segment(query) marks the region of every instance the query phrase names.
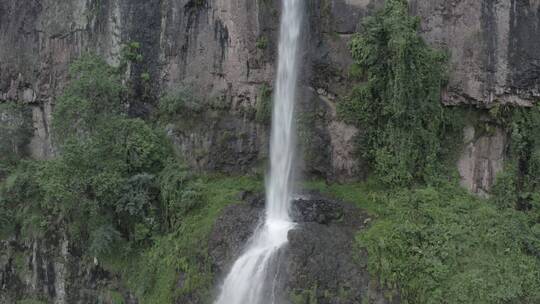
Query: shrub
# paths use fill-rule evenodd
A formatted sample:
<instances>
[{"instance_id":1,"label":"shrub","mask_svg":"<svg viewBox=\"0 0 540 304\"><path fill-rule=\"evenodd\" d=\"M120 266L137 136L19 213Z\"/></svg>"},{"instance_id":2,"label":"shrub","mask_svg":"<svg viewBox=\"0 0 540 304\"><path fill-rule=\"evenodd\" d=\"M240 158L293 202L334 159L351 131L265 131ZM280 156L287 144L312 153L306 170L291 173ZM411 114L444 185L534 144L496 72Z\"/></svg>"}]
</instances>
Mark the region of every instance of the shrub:
<instances>
[{"instance_id":1,"label":"shrub","mask_svg":"<svg viewBox=\"0 0 540 304\"><path fill-rule=\"evenodd\" d=\"M352 39L350 47L355 63L355 77L362 71L366 82L355 88L348 99L338 105L338 113L346 122L358 125L363 132L361 146L363 154L370 162L377 176L388 185L408 185L415 181L428 181L431 176L436 175L441 171L436 161L443 156L442 142L446 134L456 129L440 101L441 88L445 82L445 68L446 56L441 52L430 49L418 34L419 19L409 16L407 2L403 0L391 0L386 2L384 8L373 16L366 18L362 32Z\"/></svg>"},{"instance_id":2,"label":"shrub","mask_svg":"<svg viewBox=\"0 0 540 304\"><path fill-rule=\"evenodd\" d=\"M161 207L156 176L164 167L163 160L167 159L171 152L162 134L140 119L127 118L123 104L125 88L120 81L120 71L109 66L100 58L93 56L85 56L73 64L70 70L72 78L62 97L58 101L56 111L53 116L53 130L61 155L54 159L20 166L18 170L7 179L2 191L0 218L3 226L20 227L29 231L38 231L41 226L53 232L59 229L67 231L71 240L83 250L87 250L92 254L109 254L115 243L130 242L134 244L149 239L151 235L160 232ZM14 214L21 214L8 224L5 219ZM15 211L6 212L12 205Z\"/></svg>"},{"instance_id":3,"label":"shrub","mask_svg":"<svg viewBox=\"0 0 540 304\"><path fill-rule=\"evenodd\" d=\"M21 229L24 236L35 236L42 235L44 230L43 220L38 203L41 195L40 190L35 181L35 175L37 168L35 163L26 161L22 161L17 167L0 186L0 235L5 236L12 235L16 232L18 227Z\"/></svg>"},{"instance_id":4,"label":"shrub","mask_svg":"<svg viewBox=\"0 0 540 304\"><path fill-rule=\"evenodd\" d=\"M538 216L535 221L540 222L540 181L540 138L536 132L540 127L540 108L538 105L531 108L516 107L512 109L511 118L506 120L506 126L511 136L509 161L507 161L508 169L507 178L510 173L513 177L505 180L507 191L509 184L513 186L514 199L513 203L515 207L521 210L528 210L535 209ZM509 193L496 193L502 195Z\"/></svg>"},{"instance_id":5,"label":"shrub","mask_svg":"<svg viewBox=\"0 0 540 304\"><path fill-rule=\"evenodd\" d=\"M540 128L540 107L537 105L530 108L516 107L507 108L503 111L504 115L500 117L500 121L510 134L509 154L506 162L505 170L498 175L493 190L493 201L500 209L513 208L522 211L528 218L528 228L536 232L536 237L528 240L528 250L540 258L540 137L536 134Z\"/></svg>"},{"instance_id":6,"label":"shrub","mask_svg":"<svg viewBox=\"0 0 540 304\"><path fill-rule=\"evenodd\" d=\"M119 221L119 227L128 234L128 238L133 241L140 242L150 238L150 236L158 234L161 230L160 219L160 213L161 207L159 203L159 190L155 176L145 173L132 176L125 181L121 191L121 195L119 199L115 204L115 211L118 215Z\"/></svg>"},{"instance_id":7,"label":"shrub","mask_svg":"<svg viewBox=\"0 0 540 304\"><path fill-rule=\"evenodd\" d=\"M374 223L370 229L360 235L357 241L358 246L367 248L369 255L369 271L379 277L382 285L395 290L399 290L403 303L533 303L540 301L540 255L531 254L534 247L537 253L540 246L540 233L529 227L526 215L515 210L494 208L490 203L470 196L457 186L449 185L441 185L437 188L427 187L411 190L400 190L385 194L378 194L372 197L381 206L382 218Z\"/></svg>"},{"instance_id":8,"label":"shrub","mask_svg":"<svg viewBox=\"0 0 540 304\"><path fill-rule=\"evenodd\" d=\"M194 174L185 166L174 160L170 159L164 169L160 174L159 179L161 199L164 205L164 216L169 227L176 227L184 216L202 203L202 200L199 183L195 182L196 178Z\"/></svg>"},{"instance_id":9,"label":"shrub","mask_svg":"<svg viewBox=\"0 0 540 304\"><path fill-rule=\"evenodd\" d=\"M158 113L160 121L167 123L172 122L179 117L185 117L190 114L198 113L202 110L202 106L199 101L195 100L195 99L188 89L182 88L167 93L159 100Z\"/></svg>"},{"instance_id":10,"label":"shrub","mask_svg":"<svg viewBox=\"0 0 540 304\"><path fill-rule=\"evenodd\" d=\"M267 48L268 46L268 38L265 36L261 36L257 38L256 45L257 48L263 50Z\"/></svg>"},{"instance_id":11,"label":"shrub","mask_svg":"<svg viewBox=\"0 0 540 304\"><path fill-rule=\"evenodd\" d=\"M114 247L121 239L121 234L111 225L105 225L100 227L99 227L93 231L90 236L90 240L89 253L94 256L98 256L100 257L105 255L110 254Z\"/></svg>"},{"instance_id":12,"label":"shrub","mask_svg":"<svg viewBox=\"0 0 540 304\"><path fill-rule=\"evenodd\" d=\"M92 55L86 55L73 63L70 67L70 82L63 94L56 102L52 125L53 125L54 137L58 143L62 144L65 139L74 136L85 136L89 133L94 132L96 127L109 120L111 116L121 115L124 107L121 97L125 90L121 82L121 78L118 70L108 65L102 58Z\"/></svg>"}]
</instances>

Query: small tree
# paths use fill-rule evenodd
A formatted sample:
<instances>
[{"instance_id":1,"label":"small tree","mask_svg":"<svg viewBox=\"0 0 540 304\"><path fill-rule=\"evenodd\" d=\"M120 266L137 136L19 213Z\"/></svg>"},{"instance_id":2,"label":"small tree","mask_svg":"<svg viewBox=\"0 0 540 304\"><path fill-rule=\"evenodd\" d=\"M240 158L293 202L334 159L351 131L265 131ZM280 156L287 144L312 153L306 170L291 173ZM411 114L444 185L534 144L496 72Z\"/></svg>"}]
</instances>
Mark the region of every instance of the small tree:
<instances>
[{"instance_id":1,"label":"small tree","mask_svg":"<svg viewBox=\"0 0 540 304\"><path fill-rule=\"evenodd\" d=\"M358 125L363 132L362 153L370 161L377 176L388 185L404 185L416 181L425 181L427 177L437 173L436 163L442 152L442 140L449 123L447 116L440 101L441 88L445 82L445 54L429 48L418 34L419 19L409 15L407 1L403 0L388 0L381 11L366 19L362 31L351 40L350 47L355 63L355 68L365 82L354 89L350 97L339 105L339 113L346 122Z\"/></svg>"}]
</instances>

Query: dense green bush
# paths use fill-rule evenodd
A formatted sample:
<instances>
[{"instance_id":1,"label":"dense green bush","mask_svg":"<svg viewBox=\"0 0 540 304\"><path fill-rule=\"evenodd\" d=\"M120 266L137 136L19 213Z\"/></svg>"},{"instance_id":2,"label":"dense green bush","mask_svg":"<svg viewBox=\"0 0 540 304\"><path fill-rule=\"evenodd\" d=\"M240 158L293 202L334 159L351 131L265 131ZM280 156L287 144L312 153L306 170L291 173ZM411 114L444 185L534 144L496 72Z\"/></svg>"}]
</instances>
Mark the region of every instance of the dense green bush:
<instances>
[{"instance_id":1,"label":"dense green bush","mask_svg":"<svg viewBox=\"0 0 540 304\"><path fill-rule=\"evenodd\" d=\"M53 117L53 126L55 138L60 144L67 138L74 135L83 136L90 132L95 132L96 127L116 116L121 115L125 106L121 98L125 92L125 88L122 84L119 70L107 64L102 58L92 55L85 55L75 62L70 67L70 82L63 94L56 102Z\"/></svg>"},{"instance_id":2,"label":"dense green bush","mask_svg":"<svg viewBox=\"0 0 540 304\"><path fill-rule=\"evenodd\" d=\"M401 296L401 302L418 304L433 303L493 304L500 303L539 303L540 296L540 228L532 225L529 215L511 208L499 207L493 202L496 198L486 200L472 196L456 184L446 182L433 186L423 186L413 189L400 188L391 190L375 180L369 180L358 184L330 185L323 183L310 183L308 187L318 189L337 198L354 203L359 207L368 211L373 221L369 228L358 233L355 252L367 249L368 255L367 266L374 279L386 290L389 297ZM363 253L358 260L364 264Z\"/></svg>"},{"instance_id":3,"label":"dense green bush","mask_svg":"<svg viewBox=\"0 0 540 304\"><path fill-rule=\"evenodd\" d=\"M453 120L449 118L441 103L441 87L445 84L446 74L445 67L446 57L444 53L434 50L427 46L418 33L419 19L409 15L407 1L401 0L386 1L384 8L373 16L366 18L362 31L352 39L350 47L355 63L355 76L362 75L365 82L355 88L349 98L339 104L338 113L346 122L358 125L363 132L360 146L364 155L370 162L377 176L387 185L406 185L416 181L425 181L440 172L439 160L444 154L443 138L454 129Z\"/></svg>"},{"instance_id":4,"label":"dense green bush","mask_svg":"<svg viewBox=\"0 0 540 304\"><path fill-rule=\"evenodd\" d=\"M38 299L30 298L26 298L24 299L19 301L15 304L44 304L47 302Z\"/></svg>"},{"instance_id":5,"label":"dense green bush","mask_svg":"<svg viewBox=\"0 0 540 304\"><path fill-rule=\"evenodd\" d=\"M103 267L122 277L142 303L171 303L183 296L209 300L213 281L211 264L208 259L206 240L216 219L223 207L236 201L240 190L259 190L262 183L245 178L204 177L193 174L178 158L163 134L148 122L127 116L124 101L127 94L120 76L121 70L110 67L99 57L87 56L73 64L71 71L72 79L63 96L57 100L57 111L53 116L53 134L60 154L50 161L21 161L0 184L0 237L18 235L21 239L50 238L56 239L66 232L71 246L84 254L83 259L97 257ZM187 104L192 100L175 94L168 100L162 100L161 115L174 115L196 110ZM182 287L177 286L180 274L184 279Z\"/></svg>"},{"instance_id":6,"label":"dense green bush","mask_svg":"<svg viewBox=\"0 0 540 304\"><path fill-rule=\"evenodd\" d=\"M126 90L121 81L120 71L108 65L100 58L93 56L85 56L71 65L71 80L63 95L57 101L52 123L55 141L60 155L53 160L24 163L4 182L1 193L0 220L7 230L21 228L24 236L41 235L60 230L66 231L73 242L93 255L102 256L122 246L132 246L150 241L151 237L165 229L161 226L163 210L158 176L165 166L164 161L174 156L163 135L145 121L126 117L123 99Z\"/></svg>"},{"instance_id":7,"label":"dense green bush","mask_svg":"<svg viewBox=\"0 0 540 304\"><path fill-rule=\"evenodd\" d=\"M175 161L169 161L166 166L159 176L160 191L161 199L164 205L164 218L169 227L177 227L182 219L190 212L202 204L201 189L202 185L197 180L196 176L185 166Z\"/></svg>"},{"instance_id":8,"label":"dense green bush","mask_svg":"<svg viewBox=\"0 0 540 304\"><path fill-rule=\"evenodd\" d=\"M224 207L239 200L238 195L239 191L262 191L263 182L244 177L226 177L220 176L204 177L196 177L186 171L182 166L168 165L161 178L167 181L164 191L169 202L178 206L182 215L176 214L170 215L177 221L167 234L154 237L154 243L150 246L130 255L123 255L106 267L121 274L128 286L137 296L141 303L184 303L186 299L200 303L210 303L211 299L214 281L212 265L208 252L208 239L214 224ZM182 206L186 197L198 196L196 207L187 211L186 206ZM181 189L187 189L187 193L183 194ZM183 277L180 286L178 277ZM173 204L171 213L176 211ZM173 198L180 197L179 201Z\"/></svg>"},{"instance_id":9,"label":"dense green bush","mask_svg":"<svg viewBox=\"0 0 540 304\"><path fill-rule=\"evenodd\" d=\"M400 190L384 194L378 193L371 197L380 205L381 219L375 222L372 228L359 236L358 241L359 246L367 248L370 255L369 262L369 270L378 276L382 285L399 291L404 303L536 303L540 301L540 255L531 253L540 251L540 230L530 229L527 215L512 209L497 209L489 202L474 198L456 185L440 185L436 188L428 187L411 190Z\"/></svg>"},{"instance_id":10,"label":"dense green bush","mask_svg":"<svg viewBox=\"0 0 540 304\"><path fill-rule=\"evenodd\" d=\"M498 204L503 207L511 207L528 212L532 216L535 223L540 223L540 137L537 132L540 128L540 106L537 105L530 108L518 107L509 107L504 111L498 111L506 114L498 116L510 135L510 141L509 156L506 162L506 166L505 170L499 177L494 191Z\"/></svg>"},{"instance_id":11,"label":"dense green bush","mask_svg":"<svg viewBox=\"0 0 540 304\"><path fill-rule=\"evenodd\" d=\"M362 32L353 38L350 46L355 63L351 70L351 78L362 81L353 91L349 98L339 104L338 113L346 122L358 125L363 132L361 146L363 154L371 163L379 182L362 185L356 189L346 186L332 186L332 192L342 198L358 201L361 207L369 209L378 219L369 229L361 233L356 242L359 249L367 249L369 254L368 265L370 272L377 277L381 286L398 294L405 303L540 303L540 156L540 111L538 107L531 108L500 106L492 108L493 123L503 126L511 134L510 153L506 169L499 177L491 199L485 200L473 197L457 186L446 181L451 174L445 169L445 160L450 154L448 139L455 141L461 129L460 109L443 107L440 101L441 88L445 82L445 55L428 47L417 34L419 19L409 16L407 2L403 0L389 0L380 12L366 20ZM391 190L384 189L387 185L394 186Z\"/></svg>"},{"instance_id":12,"label":"dense green bush","mask_svg":"<svg viewBox=\"0 0 540 304\"><path fill-rule=\"evenodd\" d=\"M22 235L36 237L43 234L47 226L42 215L39 203L41 193L34 175L38 168L34 162L22 161L0 186L0 236L5 237L13 234L20 230Z\"/></svg>"}]
</instances>

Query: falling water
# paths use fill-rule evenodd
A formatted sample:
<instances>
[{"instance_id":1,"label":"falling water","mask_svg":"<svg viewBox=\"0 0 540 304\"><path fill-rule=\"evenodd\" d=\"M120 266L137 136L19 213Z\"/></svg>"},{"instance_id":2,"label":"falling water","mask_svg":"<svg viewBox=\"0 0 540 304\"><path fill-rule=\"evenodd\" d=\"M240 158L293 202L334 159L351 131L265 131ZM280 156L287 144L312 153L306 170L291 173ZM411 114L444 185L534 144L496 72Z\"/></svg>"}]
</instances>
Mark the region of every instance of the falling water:
<instances>
[{"instance_id":1,"label":"falling water","mask_svg":"<svg viewBox=\"0 0 540 304\"><path fill-rule=\"evenodd\" d=\"M298 49L298 44L302 14L302 0L282 0L283 10L280 30L279 57L272 120L272 130L270 146L270 172L266 188L266 213L265 222L257 228L244 253L234 264L221 289L221 293L215 303L220 304L272 304L276 302L275 294L277 271L277 260L280 248L287 243L287 233L295 226L289 215L291 193L292 165L295 147L294 138L294 102L296 93Z\"/></svg>"}]
</instances>

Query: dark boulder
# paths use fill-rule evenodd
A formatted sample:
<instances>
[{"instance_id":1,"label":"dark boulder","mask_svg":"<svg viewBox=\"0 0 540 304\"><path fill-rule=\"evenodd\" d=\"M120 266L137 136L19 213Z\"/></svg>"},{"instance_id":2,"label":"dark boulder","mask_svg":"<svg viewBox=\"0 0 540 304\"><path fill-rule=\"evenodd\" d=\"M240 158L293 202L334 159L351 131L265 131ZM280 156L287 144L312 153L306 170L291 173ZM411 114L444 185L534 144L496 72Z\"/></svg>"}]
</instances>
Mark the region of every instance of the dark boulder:
<instances>
[{"instance_id":1,"label":"dark boulder","mask_svg":"<svg viewBox=\"0 0 540 304\"><path fill-rule=\"evenodd\" d=\"M316 192L305 192L292 202L291 213L298 225L288 234L289 244L280 251L280 267L277 288L283 292L276 297L286 299L283 303L302 304L313 304L398 303L385 300L380 291L374 286L366 267L367 254L364 250L355 246L355 238L358 232L364 229L370 217L363 211L348 204L327 198ZM245 202L227 207L216 223L210 239L210 254L217 273L217 279L222 279L241 252L257 226L264 217L264 196L245 193L241 196Z\"/></svg>"},{"instance_id":2,"label":"dark boulder","mask_svg":"<svg viewBox=\"0 0 540 304\"><path fill-rule=\"evenodd\" d=\"M241 197L244 201L243 203L231 205L226 208L217 220L215 224L209 240L209 254L212 260L214 269L216 270L217 278L221 278L239 255L247 242L253 233L263 214L264 210L264 196L260 194L247 193L241 193Z\"/></svg>"},{"instance_id":3,"label":"dark boulder","mask_svg":"<svg viewBox=\"0 0 540 304\"><path fill-rule=\"evenodd\" d=\"M314 222L321 224L328 224L331 222L338 220L343 217L343 208L341 204L336 201L326 199L318 195L309 194L300 196L298 199L294 200L291 209L291 214L294 221L300 223Z\"/></svg>"}]
</instances>

